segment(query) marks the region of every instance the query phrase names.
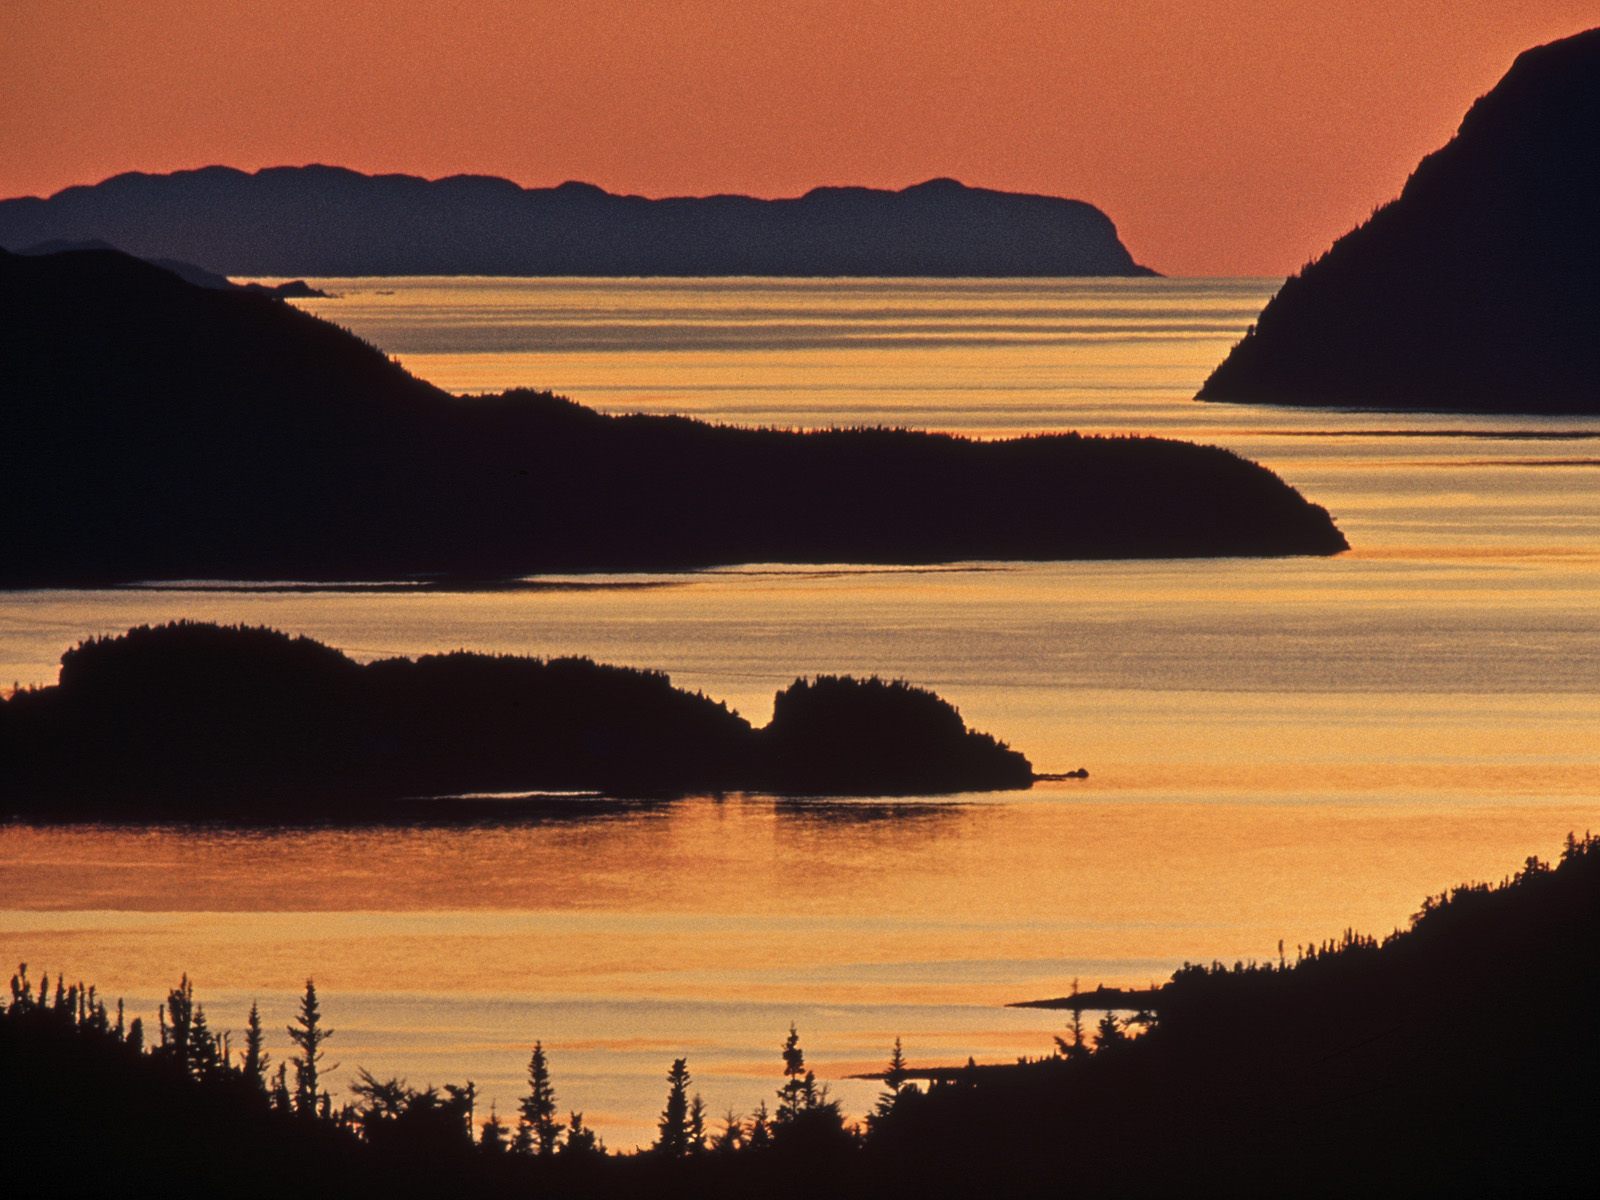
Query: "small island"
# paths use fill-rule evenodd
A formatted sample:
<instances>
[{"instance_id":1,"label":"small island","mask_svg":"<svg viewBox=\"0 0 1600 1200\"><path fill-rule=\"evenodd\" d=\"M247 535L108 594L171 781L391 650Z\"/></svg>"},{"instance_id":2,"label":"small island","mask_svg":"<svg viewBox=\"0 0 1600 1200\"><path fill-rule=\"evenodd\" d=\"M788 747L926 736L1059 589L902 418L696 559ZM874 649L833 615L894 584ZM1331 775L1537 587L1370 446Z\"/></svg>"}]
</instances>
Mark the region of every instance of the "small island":
<instances>
[{"instance_id":1,"label":"small island","mask_svg":"<svg viewBox=\"0 0 1600 1200\"><path fill-rule=\"evenodd\" d=\"M1600 341L1594 321L1600 306L1600 155L1600 28L1524 52L1497 86L1472 106L1453 141L1421 162L1399 195L1286 283L1197 394L1200 400L1370 409L1533 414L1600 414Z\"/></svg>"},{"instance_id":2,"label":"small island","mask_svg":"<svg viewBox=\"0 0 1600 1200\"><path fill-rule=\"evenodd\" d=\"M878 563L1337 554L1348 545L1328 514L1264 468L1222 449L1157 438L1056 435L990 441L882 428L787 431L719 426L679 417L607 416L543 391L455 397L417 378L351 333L269 297L194 287L166 270L113 251L87 250L32 257L0 254L0 431L14 503L0 510L0 587L99 586L147 580L510 580L538 572L685 570L743 562Z\"/></svg>"},{"instance_id":3,"label":"small island","mask_svg":"<svg viewBox=\"0 0 1600 1200\"><path fill-rule=\"evenodd\" d=\"M776 696L772 721L759 730L718 701L673 687L667 675L572 658L540 659L461 652L358 663L322 643L268 629L179 622L86 641L64 653L57 685L17 691L0 705L0 815L60 819L259 819L372 820L483 815L484 806L417 802L466 794L592 791L625 798L728 791L845 795L935 794L1030 787L1034 776L1028 758L988 735L967 729L957 709L934 694L899 681L832 676L798 680ZM495 815L515 815L514 804L491 805Z\"/></svg>"}]
</instances>

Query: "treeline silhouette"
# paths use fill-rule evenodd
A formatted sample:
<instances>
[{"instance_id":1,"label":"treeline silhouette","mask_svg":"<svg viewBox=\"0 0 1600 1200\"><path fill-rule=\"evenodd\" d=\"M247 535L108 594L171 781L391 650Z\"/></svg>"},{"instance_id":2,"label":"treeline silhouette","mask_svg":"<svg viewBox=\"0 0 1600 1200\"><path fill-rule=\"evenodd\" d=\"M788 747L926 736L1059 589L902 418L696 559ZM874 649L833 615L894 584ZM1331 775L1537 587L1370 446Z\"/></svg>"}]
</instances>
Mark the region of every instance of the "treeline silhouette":
<instances>
[{"instance_id":1,"label":"treeline silhouette","mask_svg":"<svg viewBox=\"0 0 1600 1200\"><path fill-rule=\"evenodd\" d=\"M1452 142L1422 160L1400 194L1287 281L1198 393L1202 400L1473 412L1600 413L1600 341L1594 330L1600 263L1600 157L1592 151L1600 132L1600 28L1523 52L1500 82L1470 108Z\"/></svg>"},{"instance_id":2,"label":"treeline silhouette","mask_svg":"<svg viewBox=\"0 0 1600 1200\"><path fill-rule=\"evenodd\" d=\"M1052 1055L1004 1066L912 1070L897 1038L874 1110L852 1124L809 1067L793 1026L778 1051L782 1083L749 1114L709 1115L684 1058L672 1062L654 1146L638 1153L608 1153L578 1112L562 1108L544 1044L533 1042L526 1093L513 1114L485 1113L474 1084L420 1089L359 1070L347 1102L332 1098L325 1059L331 1033L310 980L288 1034L294 1053L274 1067L253 1005L240 1046L211 1026L186 977L167 996L154 1038L88 988L16 973L0 1023L0 1119L13 1179L46 1180L62 1194L395 1195L530 1196L975 1196L1592 1195L1600 1040L1592 1023L1600 993L1600 838L1570 839L1555 867L1534 859L1498 886L1469 885L1428 900L1407 929L1380 940L1351 933L1269 962L1185 966L1164 989L1160 1018L1143 1013L1144 1034L1108 1011L1090 1036L1077 1009Z\"/></svg>"},{"instance_id":3,"label":"treeline silhouette","mask_svg":"<svg viewBox=\"0 0 1600 1200\"><path fill-rule=\"evenodd\" d=\"M332 166L270 167L251 173L220 166L163 174L125 173L92 186L69 187L49 198L0 199L0 244L13 248L51 239L101 237L145 256L171 256L249 275L724 276L1147 276L1155 273L1135 263L1105 213L1083 201L967 187L952 179L933 179L896 191L858 187L821 187L793 199L767 200L735 195L653 199L608 193L595 185L570 181L554 188L523 188L503 178L459 175L432 181L400 174L370 175Z\"/></svg>"},{"instance_id":4,"label":"treeline silhouette","mask_svg":"<svg viewBox=\"0 0 1600 1200\"><path fill-rule=\"evenodd\" d=\"M740 562L926 563L935 561L1337 553L1347 545L1329 517L1267 470L1220 449L1152 438L1048 436L993 442L883 428L798 432L722 427L674 417L607 417L545 392L455 398L421 381L349 333L271 298L195 288L157 267L108 250L30 257L0 254L0 430L13 502L0 509L0 586L95 585L152 579L508 579L538 571L681 569Z\"/></svg>"},{"instance_id":5,"label":"treeline silhouette","mask_svg":"<svg viewBox=\"0 0 1600 1200\"><path fill-rule=\"evenodd\" d=\"M57 685L17 691L0 702L0 812L48 817L400 818L422 812L448 816L450 806L396 807L398 799L467 793L595 789L615 795L661 795L703 790L885 795L1029 787L1033 777L1028 759L988 735L968 730L954 706L905 682L828 676L798 681L777 695L773 720L762 730L707 696L675 689L664 673L603 665L581 658L540 659L463 652L358 663L320 642L267 629L182 621L85 641L63 655Z\"/></svg>"}]
</instances>

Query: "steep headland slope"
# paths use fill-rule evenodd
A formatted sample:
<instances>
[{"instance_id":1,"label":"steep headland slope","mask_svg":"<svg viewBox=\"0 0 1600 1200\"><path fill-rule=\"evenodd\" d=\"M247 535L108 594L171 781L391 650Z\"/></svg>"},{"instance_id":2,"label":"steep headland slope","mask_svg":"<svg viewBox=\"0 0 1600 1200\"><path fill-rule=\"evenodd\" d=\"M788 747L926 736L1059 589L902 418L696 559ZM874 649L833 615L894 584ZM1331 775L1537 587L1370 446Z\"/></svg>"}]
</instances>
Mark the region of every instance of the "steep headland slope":
<instances>
[{"instance_id":1,"label":"steep headland slope","mask_svg":"<svg viewBox=\"0 0 1600 1200\"><path fill-rule=\"evenodd\" d=\"M1400 195L1282 286L1251 330L1204 383L1199 399L1283 404L1517 413L1600 413L1600 153L1600 28L1524 52L1497 86L1472 106L1453 141L1421 162Z\"/></svg>"},{"instance_id":2,"label":"steep headland slope","mask_svg":"<svg viewBox=\"0 0 1600 1200\"><path fill-rule=\"evenodd\" d=\"M154 266L114 252L86 251L31 258L0 254L0 433L13 501L0 510L0 586L172 579L375 579L428 574L504 578L538 571L679 569L734 562L879 562L1336 553L1346 544L1328 516L1268 471L1223 450L1158 439L1051 436L992 443L882 429L792 433L719 427L679 418L608 417L542 392L456 398L416 378L354 335L269 297L196 288Z\"/></svg>"},{"instance_id":3,"label":"steep headland slope","mask_svg":"<svg viewBox=\"0 0 1600 1200\"><path fill-rule=\"evenodd\" d=\"M226 273L265 275L592 275L969 276L1148 275L1123 246L1109 217L1084 201L967 187L941 178L896 191L851 187L817 188L796 199L766 200L736 195L652 200L578 183L531 190L499 177L455 176L432 181L402 174L371 176L333 166L270 167L253 173L218 166L163 175L129 173L46 197L21 197L0 202L0 245L16 247L53 239L102 238L143 257L170 257L205 263Z\"/></svg>"},{"instance_id":4,"label":"steep headland slope","mask_svg":"<svg viewBox=\"0 0 1600 1200\"><path fill-rule=\"evenodd\" d=\"M712 790L894 794L1028 787L1034 775L1026 757L965 725L958 711L934 694L900 682L828 676L796 682L777 696L771 724L759 731L720 702L672 687L667 675L568 658L549 660L460 652L359 664L326 645L267 629L182 622L87 641L63 655L58 685L17 692L0 703L0 816L88 817L375 818L407 814L392 804L396 799L476 792L595 789L626 795Z\"/></svg>"}]
</instances>

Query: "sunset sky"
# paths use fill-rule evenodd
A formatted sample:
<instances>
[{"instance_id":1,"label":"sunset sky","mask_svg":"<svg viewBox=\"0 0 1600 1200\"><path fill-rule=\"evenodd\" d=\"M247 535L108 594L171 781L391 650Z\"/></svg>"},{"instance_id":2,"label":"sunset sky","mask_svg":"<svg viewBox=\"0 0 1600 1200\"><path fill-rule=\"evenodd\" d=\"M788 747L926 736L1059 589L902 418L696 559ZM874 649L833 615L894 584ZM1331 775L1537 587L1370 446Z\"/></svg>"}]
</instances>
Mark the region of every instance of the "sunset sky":
<instances>
[{"instance_id":1,"label":"sunset sky","mask_svg":"<svg viewBox=\"0 0 1600 1200\"><path fill-rule=\"evenodd\" d=\"M249 0L3 0L0 20L0 196L43 194L124 171L327 162L367 171L499 174L533 186L575 179L652 196L736 191L786 197L823 183L898 187L942 174L976 185L1076 196L1105 208L1138 259L1171 274L1286 274L1399 189L1416 158L1447 140L1465 107L1499 78L1519 50L1597 23L1595 0L863 0L852 4L786 0Z\"/></svg>"}]
</instances>

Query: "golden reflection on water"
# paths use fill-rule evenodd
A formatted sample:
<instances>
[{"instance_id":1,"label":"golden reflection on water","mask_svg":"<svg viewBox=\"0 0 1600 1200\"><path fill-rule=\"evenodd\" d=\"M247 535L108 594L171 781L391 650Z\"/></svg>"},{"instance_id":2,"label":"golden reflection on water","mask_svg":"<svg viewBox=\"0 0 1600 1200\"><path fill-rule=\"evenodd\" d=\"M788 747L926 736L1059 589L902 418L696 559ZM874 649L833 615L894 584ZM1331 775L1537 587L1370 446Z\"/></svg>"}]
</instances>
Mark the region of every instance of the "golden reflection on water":
<instances>
[{"instance_id":1,"label":"golden reflection on water","mask_svg":"<svg viewBox=\"0 0 1600 1200\"><path fill-rule=\"evenodd\" d=\"M1354 927L1382 932L1402 923L1424 895L1468 878L1500 878L1531 852L1554 854L1567 830L1600 816L1600 804L1406 792L1352 796L1328 780L1310 795L1205 798L1049 783L1028 794L909 804L696 798L597 817L485 828L258 831L8 827L0 831L0 937L10 958L82 977L146 1003L187 970L225 1024L259 995L277 1021L308 973L316 977L345 1062L444 1080L469 1073L510 1100L530 1041L540 1036L566 1069L571 1102L610 1107L613 1137L641 1136L665 1062L688 1051L707 1094L745 1108L765 1093L776 1037L796 1018L826 1078L873 1063L899 1034L920 1062L1045 1052L1060 1014L1000 1009L1005 1002L1063 993L1071 981L1147 984L1186 960L1259 958Z\"/></svg>"},{"instance_id":2,"label":"golden reflection on water","mask_svg":"<svg viewBox=\"0 0 1600 1200\"><path fill-rule=\"evenodd\" d=\"M1272 291L1272 281L679 281L319 280L340 299L305 302L455 391L546 385L609 411L668 411L787 426L880 422L993 436L1054 429L1165 434L1221 444L1265 463L1335 515L1355 549L1331 560L959 565L929 570L754 567L645 579L554 580L551 590L419 594L193 590L16 593L0 596L0 681L49 682L62 649L85 636L178 617L268 624L323 639L360 658L453 649L591 657L663 670L765 722L774 691L801 673L876 672L933 687L1049 772L1088 767L1091 778L1004 796L893 804L702 797L495 827L263 831L0 827L0 954L127 994L147 1014L181 971L193 974L217 1024L238 1026L252 996L280 1028L307 973L316 975L342 1063L434 1082L472 1077L508 1111L535 1036L550 1048L559 1091L621 1146L648 1138L667 1062L686 1052L713 1112L770 1099L781 1033L797 1020L810 1056L856 1114L874 1090L837 1077L879 1063L897 1034L917 1064L1044 1053L1058 1015L997 1006L1094 982L1145 984L1187 959L1271 957L1278 946L1400 925L1424 895L1470 878L1496 878L1600 821L1600 498L1591 473L1552 462L1595 458L1600 421L1351 413L1198 405L1187 398Z\"/></svg>"}]
</instances>

